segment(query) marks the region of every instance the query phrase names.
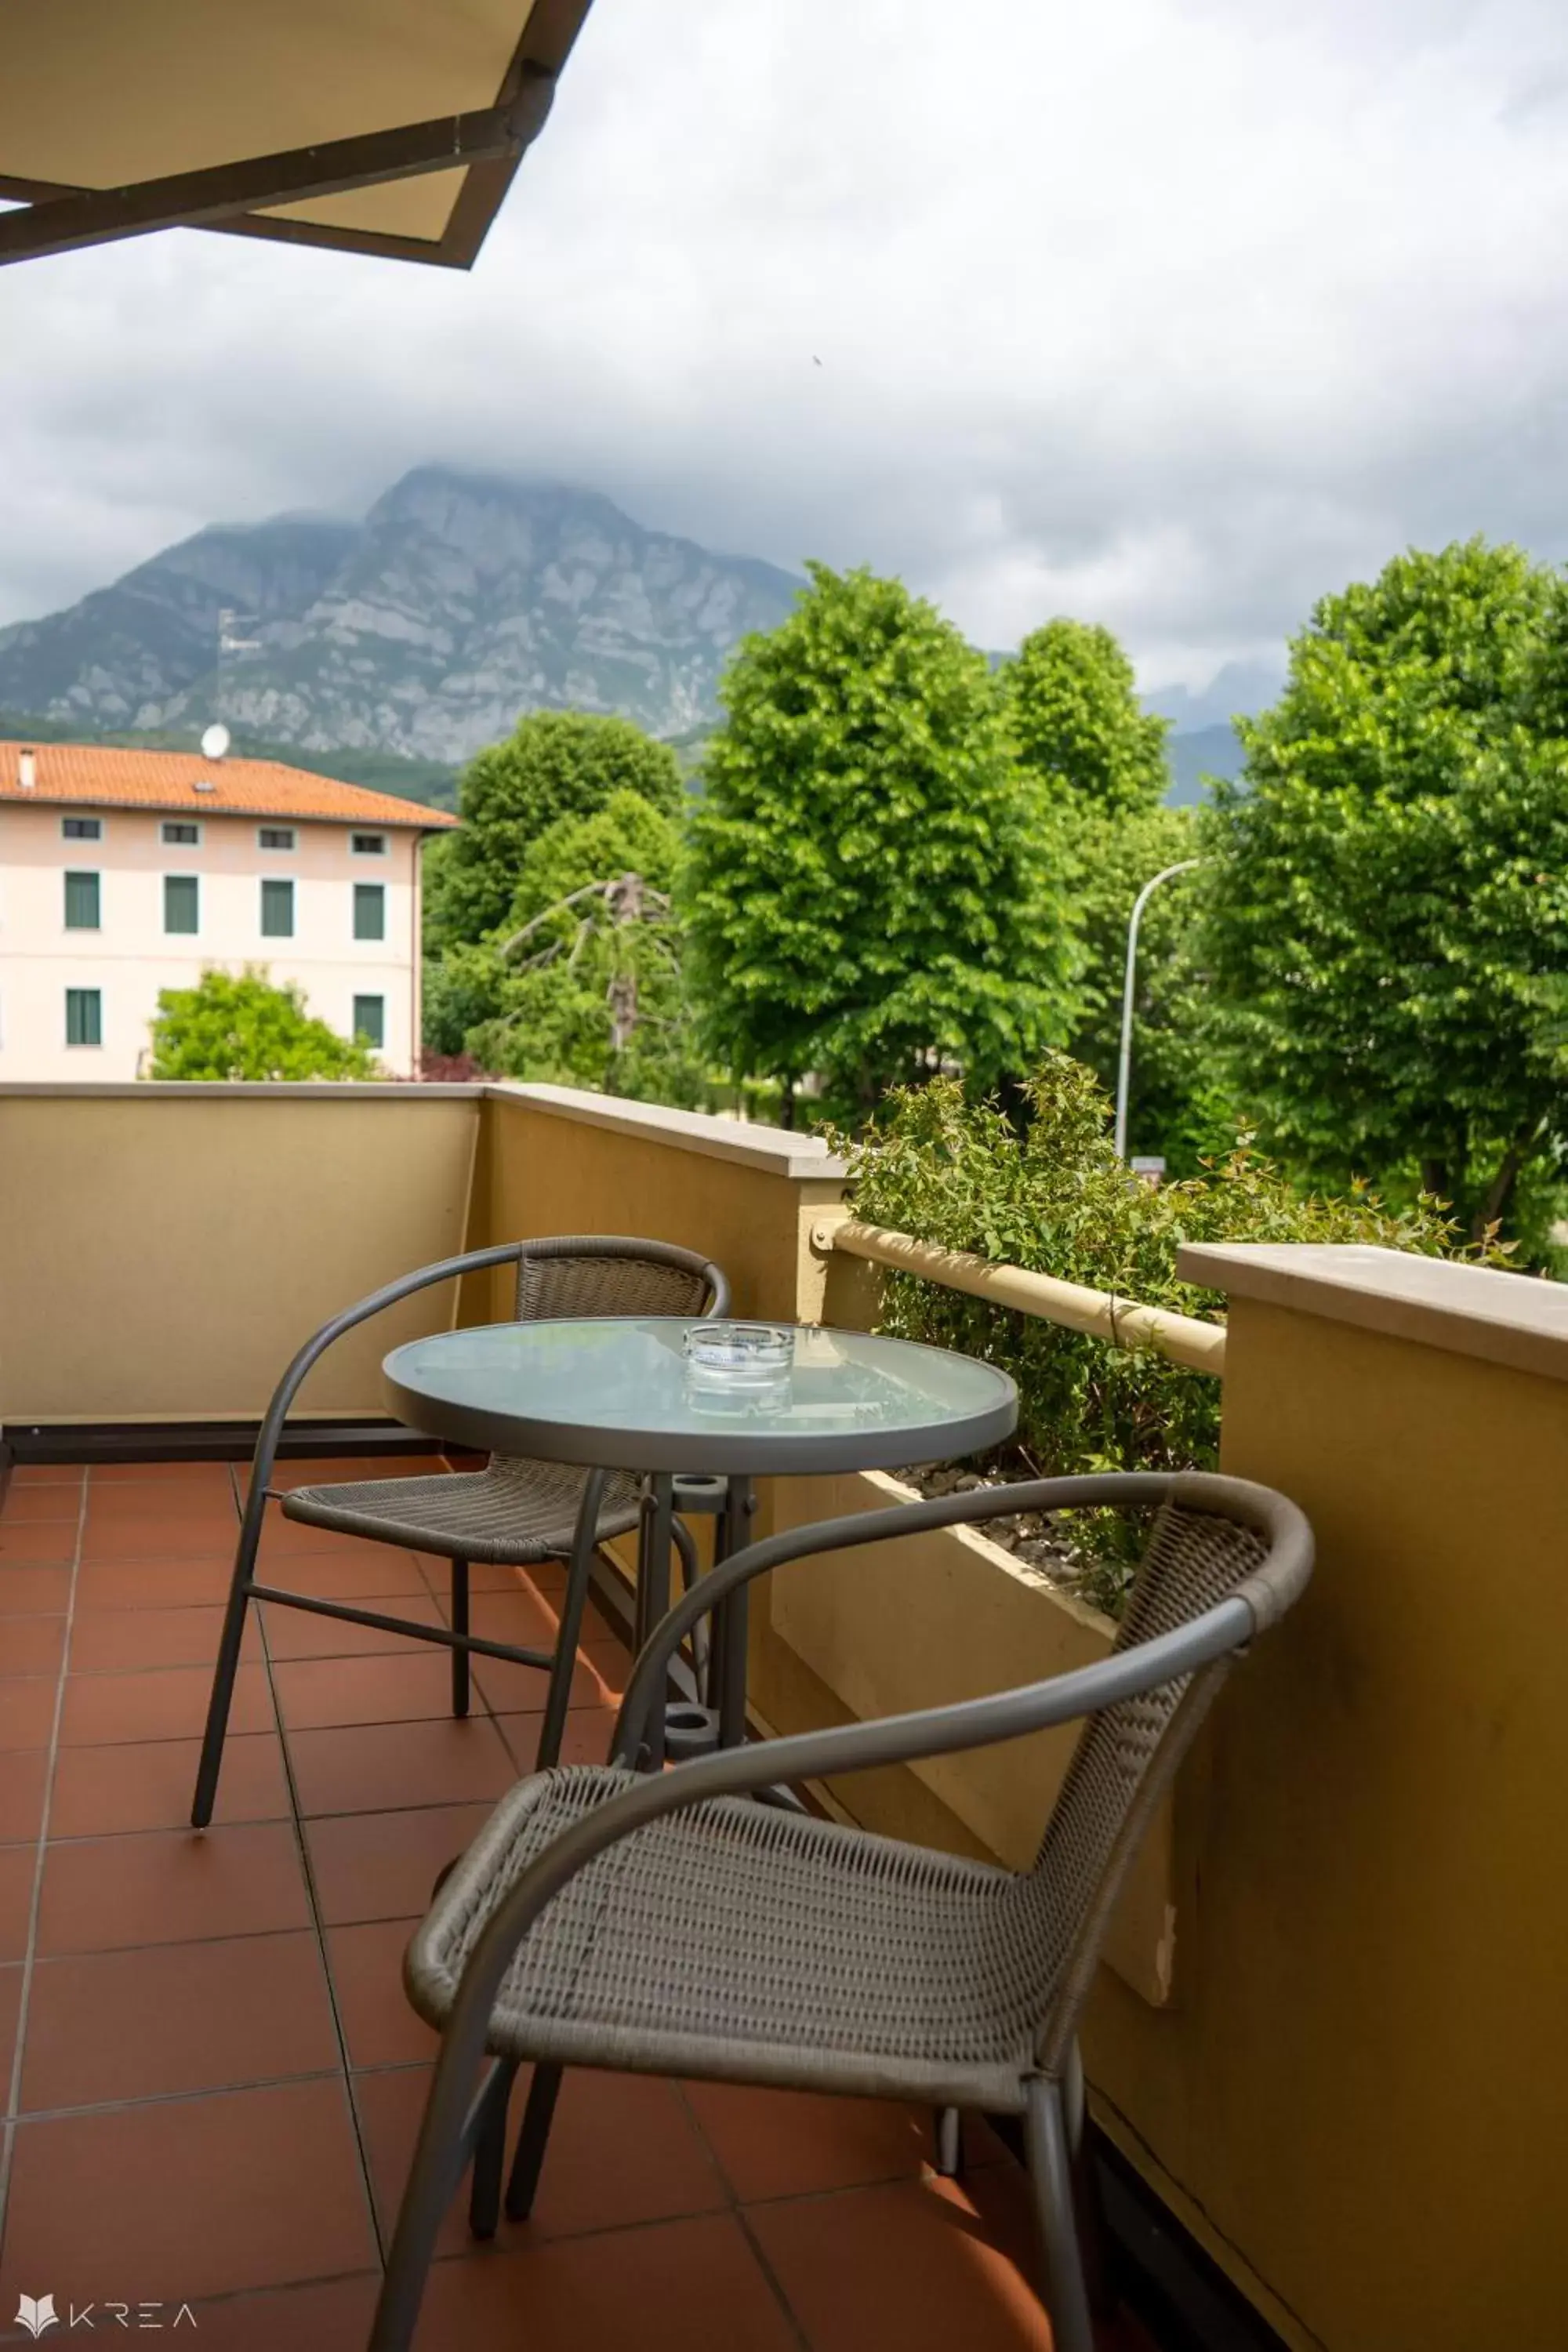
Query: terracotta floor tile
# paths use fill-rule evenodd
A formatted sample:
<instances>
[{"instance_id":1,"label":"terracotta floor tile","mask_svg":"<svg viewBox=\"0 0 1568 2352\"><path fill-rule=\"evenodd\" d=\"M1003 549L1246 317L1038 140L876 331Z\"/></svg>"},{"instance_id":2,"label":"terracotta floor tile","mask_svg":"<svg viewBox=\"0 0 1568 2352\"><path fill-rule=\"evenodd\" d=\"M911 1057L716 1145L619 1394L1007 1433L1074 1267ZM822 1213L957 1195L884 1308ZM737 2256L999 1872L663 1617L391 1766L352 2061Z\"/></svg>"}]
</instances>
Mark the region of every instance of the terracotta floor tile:
<instances>
[{"instance_id":1,"label":"terracotta floor tile","mask_svg":"<svg viewBox=\"0 0 1568 2352\"><path fill-rule=\"evenodd\" d=\"M448 1465L438 1455L386 1455L281 1459L276 1462L268 1485L278 1492L305 1486L336 1485L358 1479L380 1479L396 1476L437 1475L447 1470ZM237 1465L241 1493L248 1489L248 1465Z\"/></svg>"},{"instance_id":2,"label":"terracotta floor tile","mask_svg":"<svg viewBox=\"0 0 1568 2352\"><path fill-rule=\"evenodd\" d=\"M89 1531L145 1520L164 1519L184 1513L206 1520L238 1520L238 1506L226 1479L210 1483L153 1481L89 1486L86 1523Z\"/></svg>"},{"instance_id":3,"label":"terracotta floor tile","mask_svg":"<svg viewBox=\"0 0 1568 2352\"><path fill-rule=\"evenodd\" d=\"M213 1678L209 1667L194 1665L116 1674L72 1674L68 1675L60 1735L62 1748L199 1737L205 1724ZM266 1671L260 1664L241 1664L236 1677L229 1724L237 1736L272 1728L274 1716Z\"/></svg>"},{"instance_id":4,"label":"terracotta floor tile","mask_svg":"<svg viewBox=\"0 0 1568 2352\"><path fill-rule=\"evenodd\" d=\"M514 2254L481 2253L433 2265L416 2342L419 2352L530 2345L540 2348L579 2347L585 2352L636 2343L639 2352L799 2352L799 2341L737 2223L727 2215L610 2232L588 2241L545 2245ZM885 2352L897 2339L874 2332L863 2339L859 2352Z\"/></svg>"},{"instance_id":5,"label":"terracotta floor tile","mask_svg":"<svg viewBox=\"0 0 1568 2352\"><path fill-rule=\"evenodd\" d=\"M12 2066L15 2055L16 2032L19 2017L24 1970L20 1965L0 1966L0 2085L4 2085L4 2095L8 2105Z\"/></svg>"},{"instance_id":6,"label":"terracotta floor tile","mask_svg":"<svg viewBox=\"0 0 1568 2352\"><path fill-rule=\"evenodd\" d=\"M727 2204L723 2183L674 2085L659 2078L574 2070L563 2081L533 2215L526 2224L503 2223L496 2243L514 2246L715 2211ZM354 2088L384 2227L393 2223L428 2090L431 2069L424 2066L354 2076ZM443 2224L441 2246L454 2253L468 2248L465 2185ZM525 2069L513 2090L511 2130L521 2122L528 2081Z\"/></svg>"},{"instance_id":7,"label":"terracotta floor tile","mask_svg":"<svg viewBox=\"0 0 1568 2352\"><path fill-rule=\"evenodd\" d=\"M283 1591L297 1591L316 1598L349 1601L388 1610L387 1596L416 1595L427 1599L429 1591L413 1554L395 1547L343 1538L338 1551L293 1553L276 1549L264 1539L258 1557L257 1580Z\"/></svg>"},{"instance_id":8,"label":"terracotta floor tile","mask_svg":"<svg viewBox=\"0 0 1568 2352\"><path fill-rule=\"evenodd\" d=\"M758 2205L748 2210L750 2225L816 2352L861 2352L871 2344L897 2345L901 2352L950 2352L956 2342L967 2352L1049 2352L1050 2331L1035 2288L1027 2232L977 2213L973 2184L929 2179ZM994 2183L1007 2168L995 2167L975 2178Z\"/></svg>"},{"instance_id":9,"label":"terracotta floor tile","mask_svg":"<svg viewBox=\"0 0 1568 2352\"><path fill-rule=\"evenodd\" d=\"M46 1520L77 1521L81 1508L81 1489L79 1482L72 1484L58 1482L19 1487L14 1479L7 1488L2 1514L5 1523L12 1526Z\"/></svg>"},{"instance_id":10,"label":"terracotta floor tile","mask_svg":"<svg viewBox=\"0 0 1568 2352\"><path fill-rule=\"evenodd\" d=\"M238 1529L237 1515L231 1511L224 1516L216 1509L204 1507L96 1523L90 1516L82 1543L82 1559L89 1561L121 1561L201 1557L232 1557Z\"/></svg>"},{"instance_id":11,"label":"terracotta floor tile","mask_svg":"<svg viewBox=\"0 0 1568 2352\"><path fill-rule=\"evenodd\" d=\"M518 1777L511 1757L489 1719L476 1716L464 1723L452 1720L291 1731L287 1739L302 1812L308 1815L401 1810L451 1802L495 1801Z\"/></svg>"},{"instance_id":12,"label":"terracotta floor tile","mask_svg":"<svg viewBox=\"0 0 1568 2352\"><path fill-rule=\"evenodd\" d=\"M611 1706L572 1707L568 1712L560 1759L561 1762L603 1764L606 1759L616 1713ZM519 1774L532 1771L543 1714L503 1714L495 1719L515 1759Z\"/></svg>"},{"instance_id":13,"label":"terracotta floor tile","mask_svg":"<svg viewBox=\"0 0 1568 2352\"><path fill-rule=\"evenodd\" d=\"M173 2301L355 2272L374 2259L342 2081L284 2084L27 2123L17 2128L6 2265L14 2276L52 2280L78 2302L114 2295Z\"/></svg>"},{"instance_id":14,"label":"terracotta floor tile","mask_svg":"<svg viewBox=\"0 0 1568 2352\"><path fill-rule=\"evenodd\" d=\"M244 1466L225 1462L128 1462L91 1465L87 1473L89 1492L126 1486L153 1486L195 1495L204 1493L229 1497L233 1489L233 1473Z\"/></svg>"},{"instance_id":15,"label":"terracotta floor tile","mask_svg":"<svg viewBox=\"0 0 1568 2352\"><path fill-rule=\"evenodd\" d=\"M345 1814L312 1820L306 1828L318 1904L324 1923L335 1926L363 1921L422 1916L430 1902L435 1877L444 1865L465 1850L492 1810L487 1803L424 1808L394 1812Z\"/></svg>"},{"instance_id":16,"label":"terracotta floor tile","mask_svg":"<svg viewBox=\"0 0 1568 2352\"><path fill-rule=\"evenodd\" d=\"M45 1464L18 1465L13 1472L11 1483L13 1490L38 1486L68 1484L79 1488L87 1475L85 1465Z\"/></svg>"},{"instance_id":17,"label":"terracotta floor tile","mask_svg":"<svg viewBox=\"0 0 1568 2352\"><path fill-rule=\"evenodd\" d=\"M49 1956L286 1930L309 1925L303 1876L292 1830L282 1822L226 1826L200 1835L189 1830L50 1843L46 1863L38 1950Z\"/></svg>"},{"instance_id":18,"label":"terracotta floor tile","mask_svg":"<svg viewBox=\"0 0 1568 2352\"><path fill-rule=\"evenodd\" d=\"M78 1573L77 1605L82 1612L130 1609L177 1609L221 1604L226 1600L233 1574L233 1547L226 1552L215 1552L203 1559L176 1558L86 1562Z\"/></svg>"},{"instance_id":19,"label":"terracotta floor tile","mask_svg":"<svg viewBox=\"0 0 1568 2352\"><path fill-rule=\"evenodd\" d=\"M0 1616L16 1614L61 1613L68 1605L70 1589L70 1567L60 1565L0 1567Z\"/></svg>"},{"instance_id":20,"label":"terracotta floor tile","mask_svg":"<svg viewBox=\"0 0 1568 2352\"><path fill-rule=\"evenodd\" d=\"M558 1627L558 1611L532 1588L514 1583L508 1589L481 1591L473 1595L470 1612L471 1631L489 1638L528 1647L553 1651Z\"/></svg>"},{"instance_id":21,"label":"terracotta floor tile","mask_svg":"<svg viewBox=\"0 0 1568 2352\"><path fill-rule=\"evenodd\" d=\"M687 2098L738 2199L745 2202L902 2179L920 2179L931 2151L931 2126L923 2113L895 2103L695 2082L685 2086Z\"/></svg>"},{"instance_id":22,"label":"terracotta floor tile","mask_svg":"<svg viewBox=\"0 0 1568 2352\"><path fill-rule=\"evenodd\" d=\"M58 1614L7 1616L0 1629L0 1673L9 1675L54 1676L58 1673L64 1653L66 1617Z\"/></svg>"},{"instance_id":23,"label":"terracotta floor tile","mask_svg":"<svg viewBox=\"0 0 1568 2352\"><path fill-rule=\"evenodd\" d=\"M28 1679L0 1680L0 1749L23 1749L47 1747L52 1735L58 1689L58 1675Z\"/></svg>"},{"instance_id":24,"label":"terracotta floor tile","mask_svg":"<svg viewBox=\"0 0 1568 2352\"><path fill-rule=\"evenodd\" d=\"M0 1847L0 1963L26 1959L37 1857L35 1843Z\"/></svg>"},{"instance_id":25,"label":"terracotta floor tile","mask_svg":"<svg viewBox=\"0 0 1568 2352\"><path fill-rule=\"evenodd\" d=\"M40 1961L34 1971L23 2086L24 2113L220 2089L333 2070L340 2064L339 2050L315 1937L302 1932Z\"/></svg>"},{"instance_id":26,"label":"terracotta floor tile","mask_svg":"<svg viewBox=\"0 0 1568 2352\"><path fill-rule=\"evenodd\" d=\"M0 1518L0 1567L16 1564L66 1563L76 1555L78 1538L76 1519L46 1519L13 1521L8 1513Z\"/></svg>"},{"instance_id":27,"label":"terracotta floor tile","mask_svg":"<svg viewBox=\"0 0 1568 2352\"><path fill-rule=\"evenodd\" d=\"M285 1729L421 1720L450 1716L451 1672L447 1656L405 1642L400 1651L387 1654L280 1662L272 1672Z\"/></svg>"},{"instance_id":28,"label":"terracotta floor tile","mask_svg":"<svg viewBox=\"0 0 1568 2352\"><path fill-rule=\"evenodd\" d=\"M409 1637L274 1604L259 1604L269 1654L275 1662L400 1653L407 1648ZM423 1624L437 1625L443 1622L433 1599L422 1590L363 1600L364 1605Z\"/></svg>"},{"instance_id":29,"label":"terracotta floor tile","mask_svg":"<svg viewBox=\"0 0 1568 2352\"><path fill-rule=\"evenodd\" d=\"M58 1759L50 1818L50 1836L62 1839L187 1828L200 1750L198 1739L63 1749ZM216 1824L287 1819L289 1810L281 1747L275 1731L231 1738L226 1745L215 1814Z\"/></svg>"},{"instance_id":30,"label":"terracotta floor tile","mask_svg":"<svg viewBox=\"0 0 1568 2352\"><path fill-rule=\"evenodd\" d=\"M71 1674L124 1673L152 1667L204 1666L210 1670L216 1659L225 1612L216 1605L205 1607L79 1610L73 1627L69 1661ZM253 1613L247 1625L241 1658L258 1662L261 1655L260 1635Z\"/></svg>"},{"instance_id":31,"label":"terracotta floor tile","mask_svg":"<svg viewBox=\"0 0 1568 2352\"><path fill-rule=\"evenodd\" d=\"M232 2298L195 2307L198 2334L191 2338L207 2352L364 2352L380 2284L376 2273L366 2273L359 2277Z\"/></svg>"},{"instance_id":32,"label":"terracotta floor tile","mask_svg":"<svg viewBox=\"0 0 1568 2352\"><path fill-rule=\"evenodd\" d=\"M328 1957L352 2066L362 2069L399 2066L411 2062L432 2062L437 2054L439 2038L420 2020L409 2003L401 1980L402 1960L416 1921L411 1918L333 1928L327 1937Z\"/></svg>"},{"instance_id":33,"label":"terracotta floor tile","mask_svg":"<svg viewBox=\"0 0 1568 2352\"><path fill-rule=\"evenodd\" d=\"M496 1712L506 1715L542 1713L548 1696L549 1672L501 1661L476 1659L474 1668L475 1681L486 1702ZM570 1705L576 1708L602 1707L608 1703L611 1696L594 1659L579 1654L574 1664L570 1691Z\"/></svg>"},{"instance_id":34,"label":"terracotta floor tile","mask_svg":"<svg viewBox=\"0 0 1568 2352\"><path fill-rule=\"evenodd\" d=\"M0 1843L36 1840L42 1824L44 1801L48 1773L48 1753L45 1748L0 1752Z\"/></svg>"}]
</instances>

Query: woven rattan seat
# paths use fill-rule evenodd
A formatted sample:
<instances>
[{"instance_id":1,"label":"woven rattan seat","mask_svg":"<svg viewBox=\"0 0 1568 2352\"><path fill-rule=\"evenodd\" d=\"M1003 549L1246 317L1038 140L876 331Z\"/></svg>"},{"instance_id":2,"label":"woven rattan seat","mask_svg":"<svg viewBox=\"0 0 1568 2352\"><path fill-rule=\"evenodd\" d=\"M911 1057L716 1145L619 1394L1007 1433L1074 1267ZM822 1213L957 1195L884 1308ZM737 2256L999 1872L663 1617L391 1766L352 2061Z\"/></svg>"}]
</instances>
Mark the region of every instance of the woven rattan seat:
<instances>
[{"instance_id":1,"label":"woven rattan seat","mask_svg":"<svg viewBox=\"0 0 1568 2352\"><path fill-rule=\"evenodd\" d=\"M661 1821L625 1839L575 1877L516 1957L493 2010L489 2046L504 2056L902 2095L972 2105L1017 2107L1035 2024L1052 1987L1053 1958L1038 1886L1032 1879L747 1801L719 1799ZM444 2023L477 1936L523 1867L564 1828L633 1782L630 1773L579 1766L530 1778L505 1799L443 1892L409 1983L420 2013L437 2029Z\"/></svg>"},{"instance_id":2,"label":"woven rattan seat","mask_svg":"<svg viewBox=\"0 0 1568 2352\"><path fill-rule=\"evenodd\" d=\"M627 1474L495 1454L481 1471L363 1480L277 1492L271 1481L290 1405L312 1366L339 1338L395 1305L435 1286L515 1268L513 1311L519 1320L704 1316L723 1312L729 1291L721 1268L682 1246L625 1236L571 1235L497 1244L419 1269L351 1307L305 1341L274 1392L258 1438L215 1672L192 1811L198 1829L211 1821L247 1611L254 1601L310 1611L449 1650L453 1715L463 1717L470 1706L470 1657L484 1654L547 1674L536 1760L543 1767L559 1756L595 1546L637 1528L642 1517L640 1482ZM265 1509L273 1504L292 1520L449 1559L449 1622L434 1623L262 1582L256 1574ZM470 1564L527 1566L554 1559L570 1563L553 1648L535 1649L475 1633L470 1623Z\"/></svg>"},{"instance_id":3,"label":"woven rattan seat","mask_svg":"<svg viewBox=\"0 0 1568 2352\"><path fill-rule=\"evenodd\" d=\"M509 2096L520 2065L532 2061L528 2103L504 2200L514 2220L530 2212L564 2066L595 2066L931 2101L943 2110L942 2162L956 2165L956 2110L1021 2113L1047 2257L1054 2342L1065 2352L1092 2352L1092 2330L1072 2214L1071 2147L1081 2088L1074 2040L1116 1895L1155 1807L1237 1652L1280 1616L1307 1583L1312 1539L1300 1511L1270 1490L1195 1473L1103 1475L993 1488L854 1515L769 1538L717 1564L669 1612L638 1656L608 1765L536 1771L505 1797L439 1891L405 1958L409 1998L444 2043L373 2330L372 2352L408 2352L441 2217L465 2153L474 2156L470 2225L486 2237L499 2221ZM1017 1512L1110 1507L1155 1512L1142 1563L1110 1657L1053 1680L915 1714L770 1740L652 1772L635 1771L674 1649L736 1585L791 1561ZM754 1799L768 1790L1012 1739L1076 1722L1082 1727L1032 1865L1023 1872L933 1851ZM491 2073L476 2098L472 2078L489 2053ZM1026 1772L1039 1750L1015 1749Z\"/></svg>"},{"instance_id":4,"label":"woven rattan seat","mask_svg":"<svg viewBox=\"0 0 1568 2352\"><path fill-rule=\"evenodd\" d=\"M586 1473L577 1468L521 1457L496 1457L480 1472L366 1481L295 1489L281 1498L284 1517L469 1561L526 1565L565 1555L571 1545ZM638 1521L639 1492L637 1479L619 1473L611 1476L597 1523L598 1541L633 1530Z\"/></svg>"}]
</instances>

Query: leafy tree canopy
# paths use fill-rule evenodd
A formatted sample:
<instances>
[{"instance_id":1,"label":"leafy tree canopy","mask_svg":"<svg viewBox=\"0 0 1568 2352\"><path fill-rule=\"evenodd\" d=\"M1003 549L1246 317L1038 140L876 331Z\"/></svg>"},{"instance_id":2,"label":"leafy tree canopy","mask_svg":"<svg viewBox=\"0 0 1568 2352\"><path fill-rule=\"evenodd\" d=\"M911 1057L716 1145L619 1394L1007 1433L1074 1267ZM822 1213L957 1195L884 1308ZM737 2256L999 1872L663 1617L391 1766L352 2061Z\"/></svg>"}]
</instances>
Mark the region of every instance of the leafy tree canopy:
<instances>
[{"instance_id":1,"label":"leafy tree canopy","mask_svg":"<svg viewBox=\"0 0 1568 2352\"><path fill-rule=\"evenodd\" d=\"M693 814L682 897L694 987L710 1045L738 1075L778 1076L789 1087L812 1071L823 1075L830 1102L867 1112L889 1082L918 1076L951 1058L980 1085L1022 1065L1064 1019L1068 955L1062 909L1042 846L1048 828L1037 791L1011 766L997 697L984 660L928 603L865 570L842 576L814 563L811 587L780 628L742 644L720 690L728 719L704 757L705 796Z\"/></svg>"},{"instance_id":2,"label":"leafy tree canopy","mask_svg":"<svg viewBox=\"0 0 1568 2352\"><path fill-rule=\"evenodd\" d=\"M679 815L685 797L680 770L673 751L624 718L543 710L523 716L510 737L477 754L464 772L458 797L462 829L433 845L426 869L426 941L436 952L458 941L476 941L507 919L531 845L560 818L590 816L618 793L631 793L673 817Z\"/></svg>"},{"instance_id":3,"label":"leafy tree canopy","mask_svg":"<svg viewBox=\"0 0 1568 2352\"><path fill-rule=\"evenodd\" d=\"M1165 750L1169 722L1142 709L1131 665L1114 635L1105 628L1058 617L1033 632L1000 673L1007 719L1018 760L1050 795L1089 814L1140 815L1158 807L1171 782Z\"/></svg>"},{"instance_id":4,"label":"leafy tree canopy","mask_svg":"<svg viewBox=\"0 0 1568 2352\"><path fill-rule=\"evenodd\" d=\"M208 967L195 988L160 991L157 1014L152 1025L153 1053L148 1075L153 1080L259 1081L374 1078L381 1073L366 1045L342 1037L327 1023L310 1014L298 984L272 985L265 968L248 967L238 973Z\"/></svg>"},{"instance_id":5,"label":"leafy tree canopy","mask_svg":"<svg viewBox=\"0 0 1568 2352\"><path fill-rule=\"evenodd\" d=\"M1163 1156L1172 1175L1194 1175L1202 1160L1232 1148L1239 1122L1216 1075L1208 1013L1209 985L1203 955L1202 874L1196 873L1168 881L1148 899L1140 927L1136 964L1128 1150ZM1075 899L1083 960L1077 1010L1067 1049L1114 1096L1119 1057L1127 936L1138 892L1155 876L1200 854L1196 811L1157 805L1136 814L1098 812L1079 817L1071 833L1076 859Z\"/></svg>"},{"instance_id":6,"label":"leafy tree canopy","mask_svg":"<svg viewBox=\"0 0 1568 2352\"><path fill-rule=\"evenodd\" d=\"M1558 1158L1568 1051L1568 662L1562 586L1516 548L1475 541L1395 559L1377 581L1324 599L1292 647L1287 687L1276 709L1243 727L1246 780L1222 788L1205 824L1212 898L1209 949L1240 1087L1279 1147L1309 1170L1366 1169L1386 1182L1409 1171L1430 1192L1455 1202L1477 1234L1505 1213L1521 1173Z\"/></svg>"},{"instance_id":7,"label":"leafy tree canopy","mask_svg":"<svg viewBox=\"0 0 1568 2352\"><path fill-rule=\"evenodd\" d=\"M692 1055L681 991L679 941L668 902L679 838L671 816L630 791L620 791L591 815L559 817L532 844L505 920L482 941L452 949L437 967L427 1000L427 1034L438 1049L469 1052L483 1067L506 1075L681 1102L699 1099L701 1076Z\"/></svg>"}]
</instances>

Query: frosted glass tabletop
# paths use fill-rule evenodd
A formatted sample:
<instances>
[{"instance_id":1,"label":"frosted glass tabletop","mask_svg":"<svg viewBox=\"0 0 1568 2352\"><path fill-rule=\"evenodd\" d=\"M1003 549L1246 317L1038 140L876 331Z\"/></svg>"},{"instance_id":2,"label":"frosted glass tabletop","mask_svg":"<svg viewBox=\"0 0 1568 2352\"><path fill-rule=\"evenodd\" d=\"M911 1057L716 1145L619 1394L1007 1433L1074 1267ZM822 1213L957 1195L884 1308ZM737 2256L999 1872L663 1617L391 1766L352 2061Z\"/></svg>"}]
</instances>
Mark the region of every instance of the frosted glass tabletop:
<instances>
[{"instance_id":1,"label":"frosted glass tabletop","mask_svg":"<svg viewBox=\"0 0 1568 2352\"><path fill-rule=\"evenodd\" d=\"M715 1384L687 1360L685 1318L540 1320L458 1329L408 1342L388 1355L382 1369L390 1406L405 1423L438 1437L483 1450L637 1472L705 1472L753 1475L899 1467L910 1463L957 1458L996 1444L1013 1433L1018 1412L1016 1387L1005 1372L963 1355L894 1339L801 1326L779 1326L788 1341L783 1369L766 1386L751 1391Z\"/></svg>"}]
</instances>

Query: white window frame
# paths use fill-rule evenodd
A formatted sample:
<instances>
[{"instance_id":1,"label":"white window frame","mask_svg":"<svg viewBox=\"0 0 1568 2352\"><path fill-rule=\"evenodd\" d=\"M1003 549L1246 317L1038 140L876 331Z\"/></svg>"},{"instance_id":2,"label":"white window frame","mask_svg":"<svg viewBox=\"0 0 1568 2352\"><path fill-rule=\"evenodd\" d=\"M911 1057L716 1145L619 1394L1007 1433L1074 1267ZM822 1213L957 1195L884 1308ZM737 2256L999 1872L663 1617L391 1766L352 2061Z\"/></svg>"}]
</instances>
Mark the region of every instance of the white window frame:
<instances>
[{"instance_id":1,"label":"white window frame","mask_svg":"<svg viewBox=\"0 0 1568 2352\"><path fill-rule=\"evenodd\" d=\"M204 845L204 827L200 822L193 819L164 817L160 824L160 845L184 848L201 848ZM190 828L194 835L194 839L172 838L171 827L181 825Z\"/></svg>"},{"instance_id":2,"label":"white window frame","mask_svg":"<svg viewBox=\"0 0 1568 2352\"><path fill-rule=\"evenodd\" d=\"M258 826L257 832L257 846L266 854L278 856L294 854L298 847L298 829L292 825L268 824ZM284 833L289 836L286 844L267 841L264 836L269 833Z\"/></svg>"},{"instance_id":3,"label":"white window frame","mask_svg":"<svg viewBox=\"0 0 1568 2352\"><path fill-rule=\"evenodd\" d=\"M67 842L86 841L101 843L105 837L105 823L102 816L89 812L63 812L60 820L60 837ZM97 827L96 832L89 835L70 835L66 830L68 824L90 824Z\"/></svg>"},{"instance_id":4,"label":"white window frame","mask_svg":"<svg viewBox=\"0 0 1568 2352\"><path fill-rule=\"evenodd\" d=\"M357 832L350 830L350 852L353 856L384 857L389 854L388 838L385 833L375 833L369 831Z\"/></svg>"},{"instance_id":5,"label":"white window frame","mask_svg":"<svg viewBox=\"0 0 1568 2352\"><path fill-rule=\"evenodd\" d=\"M106 1039L105 1000L107 992L100 983L90 987L69 984L65 987L62 1009L66 1016L65 1024L66 1033L64 1050L71 1053L102 1051ZM98 999L98 1015L99 1035L96 1043L82 1042L73 1045L68 1038L68 999L73 994L83 996L95 995Z\"/></svg>"}]
</instances>

